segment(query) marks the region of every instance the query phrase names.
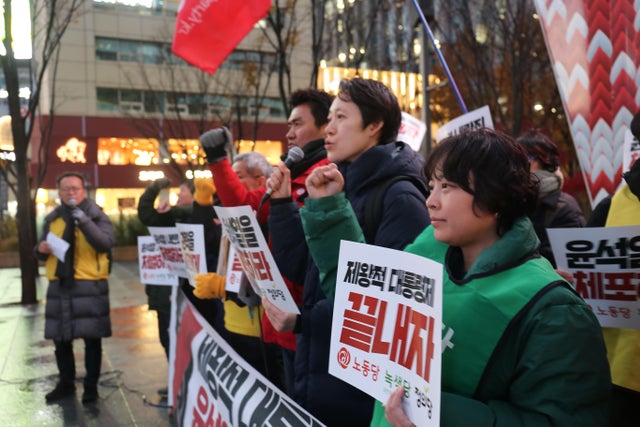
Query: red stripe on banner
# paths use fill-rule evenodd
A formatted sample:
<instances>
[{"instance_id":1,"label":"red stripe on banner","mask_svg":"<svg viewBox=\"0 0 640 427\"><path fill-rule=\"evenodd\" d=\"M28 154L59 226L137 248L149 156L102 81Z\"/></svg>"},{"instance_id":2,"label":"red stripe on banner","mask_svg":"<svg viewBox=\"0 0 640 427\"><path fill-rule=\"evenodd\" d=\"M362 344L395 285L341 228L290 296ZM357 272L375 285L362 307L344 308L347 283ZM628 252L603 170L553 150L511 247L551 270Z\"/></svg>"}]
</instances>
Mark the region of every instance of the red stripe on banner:
<instances>
[{"instance_id":1,"label":"red stripe on banner","mask_svg":"<svg viewBox=\"0 0 640 427\"><path fill-rule=\"evenodd\" d=\"M189 63L212 75L227 57L250 31L256 23L266 15L271 5L271 0L184 0L178 12L172 47L172 52Z\"/></svg>"}]
</instances>

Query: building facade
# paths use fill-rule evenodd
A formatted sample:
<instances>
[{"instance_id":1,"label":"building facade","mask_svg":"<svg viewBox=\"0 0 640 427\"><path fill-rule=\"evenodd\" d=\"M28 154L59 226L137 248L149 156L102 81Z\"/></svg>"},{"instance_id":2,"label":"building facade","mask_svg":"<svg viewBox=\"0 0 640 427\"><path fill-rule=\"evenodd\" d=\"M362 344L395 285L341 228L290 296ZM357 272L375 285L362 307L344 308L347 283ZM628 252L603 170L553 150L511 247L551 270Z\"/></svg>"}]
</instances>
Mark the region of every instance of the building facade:
<instances>
[{"instance_id":1,"label":"building facade","mask_svg":"<svg viewBox=\"0 0 640 427\"><path fill-rule=\"evenodd\" d=\"M52 125L49 146L41 146L40 126L35 126L31 145L33 173L35 177L44 152L48 162L47 171L37 197L39 209L56 204L55 178L64 171L73 170L83 172L92 188L92 195L109 214L134 209L138 197L149 182L162 176L170 177L175 187L184 179L207 173L204 156L198 145L197 136L207 130L225 124L231 128L239 151L255 150L264 153L272 163L277 163L285 147L286 111L277 87L275 51L264 38L263 26L257 25L212 77L171 54L171 42L179 0L92 0L85 3L81 12L72 21L62 39L59 59L56 69L49 67L43 81L39 120ZM309 54L302 41L290 52L296 67L292 71L294 88L309 86L310 61L297 56ZM46 114L54 111L53 121Z\"/></svg>"}]
</instances>

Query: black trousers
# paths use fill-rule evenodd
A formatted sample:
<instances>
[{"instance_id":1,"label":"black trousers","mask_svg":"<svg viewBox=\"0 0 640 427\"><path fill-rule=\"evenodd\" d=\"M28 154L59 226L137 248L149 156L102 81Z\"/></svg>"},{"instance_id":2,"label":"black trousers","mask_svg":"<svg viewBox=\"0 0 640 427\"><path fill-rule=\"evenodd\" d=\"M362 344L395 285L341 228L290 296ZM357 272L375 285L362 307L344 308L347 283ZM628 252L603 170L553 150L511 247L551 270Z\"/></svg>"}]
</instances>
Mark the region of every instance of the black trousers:
<instances>
[{"instance_id":1,"label":"black trousers","mask_svg":"<svg viewBox=\"0 0 640 427\"><path fill-rule=\"evenodd\" d=\"M85 345L85 365L86 375L84 379L84 387L96 387L100 376L102 357L102 352L101 339L84 339ZM59 371L61 382L74 382L76 377L75 361L73 351L73 341L62 341L54 340L56 361Z\"/></svg>"},{"instance_id":2,"label":"black trousers","mask_svg":"<svg viewBox=\"0 0 640 427\"><path fill-rule=\"evenodd\" d=\"M171 311L157 310L157 318L159 337L160 342L164 349L168 361L169 358L170 338L169 334L170 320L171 313L169 312Z\"/></svg>"}]
</instances>

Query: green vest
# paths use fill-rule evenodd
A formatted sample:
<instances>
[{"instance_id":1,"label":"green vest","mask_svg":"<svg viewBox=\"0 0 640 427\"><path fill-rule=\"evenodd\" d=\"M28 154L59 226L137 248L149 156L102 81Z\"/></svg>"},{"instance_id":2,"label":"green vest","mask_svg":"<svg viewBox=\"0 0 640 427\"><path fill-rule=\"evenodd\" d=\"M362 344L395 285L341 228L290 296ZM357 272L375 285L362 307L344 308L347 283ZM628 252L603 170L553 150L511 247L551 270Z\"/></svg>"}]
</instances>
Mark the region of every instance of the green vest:
<instances>
[{"instance_id":1,"label":"green vest","mask_svg":"<svg viewBox=\"0 0 640 427\"><path fill-rule=\"evenodd\" d=\"M443 286L443 331L454 331L451 338L452 348L443 347L442 364L442 386L443 390L469 397L473 396L492 354L512 320L535 299L536 295L550 284L562 280L544 257L529 259L515 267L490 272L485 276L480 275L461 285L455 283L445 274ZM437 241L433 236L433 228L429 227L414 243L407 247L406 251L418 254L444 264L445 259L449 246Z\"/></svg>"},{"instance_id":2,"label":"green vest","mask_svg":"<svg viewBox=\"0 0 640 427\"><path fill-rule=\"evenodd\" d=\"M561 282L570 287L553 269L550 263L543 257L527 259L525 262L503 271L491 271L485 276L479 275L462 285L454 283L445 272L443 280L443 335L453 333L448 344L443 342L442 367L442 390L472 398L493 353L512 320L537 299L536 295L548 288L550 284ZM405 251L419 255L444 264L449 245L437 241L433 236L433 227L428 227ZM385 418L382 403L375 401L371 427L390 426Z\"/></svg>"}]
</instances>

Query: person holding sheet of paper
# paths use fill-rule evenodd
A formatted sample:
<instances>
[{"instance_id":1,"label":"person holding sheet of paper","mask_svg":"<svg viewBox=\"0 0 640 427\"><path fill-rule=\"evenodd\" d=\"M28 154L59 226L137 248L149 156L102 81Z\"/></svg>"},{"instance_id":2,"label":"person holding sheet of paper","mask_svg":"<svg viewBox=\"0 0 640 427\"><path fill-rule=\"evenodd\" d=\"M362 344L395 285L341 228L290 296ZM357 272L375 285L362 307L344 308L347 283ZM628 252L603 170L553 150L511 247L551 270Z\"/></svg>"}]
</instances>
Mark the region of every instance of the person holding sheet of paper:
<instances>
[{"instance_id":1,"label":"person holding sheet of paper","mask_svg":"<svg viewBox=\"0 0 640 427\"><path fill-rule=\"evenodd\" d=\"M87 197L87 186L84 176L78 172L65 172L56 179L61 204L45 217L41 237L35 249L35 256L40 260L45 260L46 276L49 282L46 298L45 317L45 338L54 340L55 355L59 373L59 379L55 388L46 395L46 402L53 402L75 394L76 370L72 340L82 338L85 344L85 372L82 403L92 403L98 399L98 381L100 376L102 357L102 338L111 336L111 329L108 278L109 272L109 253L115 241L112 223L101 207ZM58 259L53 253L47 236L51 233L69 244L63 259Z\"/></svg>"},{"instance_id":2,"label":"person holding sheet of paper","mask_svg":"<svg viewBox=\"0 0 640 427\"><path fill-rule=\"evenodd\" d=\"M620 328L603 328L611 370L613 383L611 421L611 426L622 427L640 426L640 330ZM636 160L627 173L623 174L624 184L611 196L604 199L597 205L587 223L587 227L608 227L634 225L640 225L640 160ZM640 140L640 112L634 116L630 126L632 134L636 139Z\"/></svg>"},{"instance_id":3,"label":"person holding sheet of paper","mask_svg":"<svg viewBox=\"0 0 640 427\"><path fill-rule=\"evenodd\" d=\"M594 314L568 283L559 276L548 261L538 253L539 241L527 214L536 206L537 186L529 171L529 163L525 149L510 137L496 131L482 129L444 139L432 152L423 168L432 192L426 202L432 223L404 250L444 263L441 426L590 426L607 426L610 386L610 377L602 335ZM341 239L363 241L354 213L343 192L343 177L333 165L314 171L307 181L309 200L300 213L311 253L319 268L324 294L331 295L335 289L339 243ZM377 401L371 426L412 426L402 407L404 387L391 392L386 405Z\"/></svg>"}]
</instances>

